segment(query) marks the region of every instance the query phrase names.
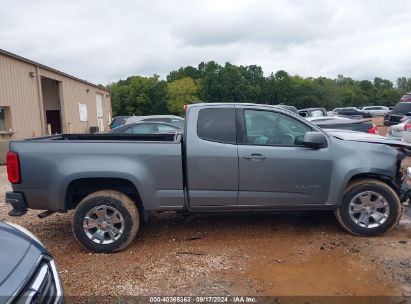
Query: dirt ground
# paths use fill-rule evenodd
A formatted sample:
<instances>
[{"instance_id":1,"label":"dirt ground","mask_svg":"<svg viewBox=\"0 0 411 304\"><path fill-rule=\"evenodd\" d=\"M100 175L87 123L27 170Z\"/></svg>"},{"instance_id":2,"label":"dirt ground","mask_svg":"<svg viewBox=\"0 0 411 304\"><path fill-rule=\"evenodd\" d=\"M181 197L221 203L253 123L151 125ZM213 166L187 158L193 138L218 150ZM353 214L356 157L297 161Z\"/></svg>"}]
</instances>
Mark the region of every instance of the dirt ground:
<instances>
[{"instance_id":1,"label":"dirt ground","mask_svg":"<svg viewBox=\"0 0 411 304\"><path fill-rule=\"evenodd\" d=\"M311 212L264 214L214 214L187 216L166 212L151 216L134 242L124 251L111 255L90 253L78 245L71 232L71 214L56 214L40 220L32 210L25 217L13 218L7 215L8 208L4 202L4 192L9 189L4 167L0 167L0 220L18 223L34 232L56 258L64 286L66 295L234 295L292 295L321 296L351 295L364 296L411 296L411 218L404 213L398 226L384 236L371 238L355 237L342 230L335 220L332 212Z\"/></svg>"},{"instance_id":2,"label":"dirt ground","mask_svg":"<svg viewBox=\"0 0 411 304\"><path fill-rule=\"evenodd\" d=\"M384 118L382 117L374 117L376 118L372 118L372 121L377 128L377 131L379 135L386 136L388 127L384 126Z\"/></svg>"}]
</instances>

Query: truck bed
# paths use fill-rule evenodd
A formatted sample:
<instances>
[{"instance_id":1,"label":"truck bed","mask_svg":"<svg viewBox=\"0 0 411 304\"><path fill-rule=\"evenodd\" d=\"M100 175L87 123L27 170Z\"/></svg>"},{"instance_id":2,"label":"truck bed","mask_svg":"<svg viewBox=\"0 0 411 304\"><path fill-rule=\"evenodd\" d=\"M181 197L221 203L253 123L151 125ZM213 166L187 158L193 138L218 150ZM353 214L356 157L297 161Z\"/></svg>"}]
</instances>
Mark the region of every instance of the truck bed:
<instances>
[{"instance_id":1,"label":"truck bed","mask_svg":"<svg viewBox=\"0 0 411 304\"><path fill-rule=\"evenodd\" d=\"M111 184L116 180L131 182L139 191L140 198L144 203L146 210L155 210L173 208L183 208L184 203L182 153L181 134L163 134L145 135L111 134L64 134L10 142L10 150L18 153L21 170L21 183L13 185L13 191L24 193L28 207L32 209L42 209L56 211L64 211L73 207L66 204L67 199L66 194L69 187L74 183L92 183L96 185L107 183Z\"/></svg>"}]
</instances>

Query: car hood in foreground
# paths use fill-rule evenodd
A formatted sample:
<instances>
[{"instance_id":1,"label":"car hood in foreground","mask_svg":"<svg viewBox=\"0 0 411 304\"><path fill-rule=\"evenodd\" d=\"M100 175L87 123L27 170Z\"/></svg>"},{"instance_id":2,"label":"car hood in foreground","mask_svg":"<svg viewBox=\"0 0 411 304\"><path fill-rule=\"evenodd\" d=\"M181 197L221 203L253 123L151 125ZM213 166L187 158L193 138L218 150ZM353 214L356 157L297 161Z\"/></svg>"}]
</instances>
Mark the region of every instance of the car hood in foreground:
<instances>
[{"instance_id":1,"label":"car hood in foreground","mask_svg":"<svg viewBox=\"0 0 411 304\"><path fill-rule=\"evenodd\" d=\"M0 242L1 246L0 253L0 303L3 302L24 284L29 275L33 270L42 254L47 254L47 251L39 244L26 235L15 228L4 223L0 222Z\"/></svg>"},{"instance_id":2,"label":"car hood in foreground","mask_svg":"<svg viewBox=\"0 0 411 304\"><path fill-rule=\"evenodd\" d=\"M372 143L383 144L398 148L401 148L411 152L411 144L404 142L377 135L361 132L343 130L333 129L325 129L324 131L328 134L342 140L353 141Z\"/></svg>"}]
</instances>

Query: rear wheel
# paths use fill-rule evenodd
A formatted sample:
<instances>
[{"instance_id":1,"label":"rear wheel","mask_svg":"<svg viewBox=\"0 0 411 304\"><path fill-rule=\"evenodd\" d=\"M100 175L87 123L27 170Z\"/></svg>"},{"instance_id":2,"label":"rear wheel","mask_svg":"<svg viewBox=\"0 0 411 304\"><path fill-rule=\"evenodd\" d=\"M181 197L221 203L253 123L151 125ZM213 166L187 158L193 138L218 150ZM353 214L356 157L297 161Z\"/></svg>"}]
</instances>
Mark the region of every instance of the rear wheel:
<instances>
[{"instance_id":1,"label":"rear wheel","mask_svg":"<svg viewBox=\"0 0 411 304\"><path fill-rule=\"evenodd\" d=\"M81 201L75 210L72 221L72 226L73 232L76 238L82 246L89 250L97 252L110 253L122 250L129 245L136 235L139 227L140 222L138 210L134 201L124 194L120 192L111 190L104 190L90 194Z\"/></svg>"},{"instance_id":2,"label":"rear wheel","mask_svg":"<svg viewBox=\"0 0 411 304\"><path fill-rule=\"evenodd\" d=\"M365 179L351 182L344 195L342 203L335 213L337 219L341 226L351 233L356 235L365 236L374 236L382 234L391 229L398 221L401 215L402 208L398 197L394 190L386 184L380 181L372 179Z\"/></svg>"}]
</instances>

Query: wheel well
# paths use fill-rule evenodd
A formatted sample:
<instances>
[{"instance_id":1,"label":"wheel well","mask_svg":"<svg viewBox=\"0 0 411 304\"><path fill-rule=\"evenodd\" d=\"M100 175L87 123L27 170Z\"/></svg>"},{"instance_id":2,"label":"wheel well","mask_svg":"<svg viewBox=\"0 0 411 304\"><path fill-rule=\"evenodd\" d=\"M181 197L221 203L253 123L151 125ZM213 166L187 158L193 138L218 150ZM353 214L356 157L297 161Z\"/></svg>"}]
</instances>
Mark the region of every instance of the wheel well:
<instances>
[{"instance_id":1,"label":"wheel well","mask_svg":"<svg viewBox=\"0 0 411 304\"><path fill-rule=\"evenodd\" d=\"M140 212L144 210L142 205L140 196L137 189L133 183L125 179L115 178L84 178L71 181L67 188L65 196L65 209L75 209L79 202L88 195L97 191L104 190L113 190L121 192L130 197L136 204Z\"/></svg>"},{"instance_id":2,"label":"wheel well","mask_svg":"<svg viewBox=\"0 0 411 304\"><path fill-rule=\"evenodd\" d=\"M354 175L348 182L347 187L352 182L356 180L369 178L377 180L382 182L388 185L389 186L400 196L400 192L398 187L392 179L388 176L371 173L362 173L360 174Z\"/></svg>"}]
</instances>

